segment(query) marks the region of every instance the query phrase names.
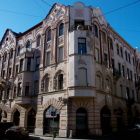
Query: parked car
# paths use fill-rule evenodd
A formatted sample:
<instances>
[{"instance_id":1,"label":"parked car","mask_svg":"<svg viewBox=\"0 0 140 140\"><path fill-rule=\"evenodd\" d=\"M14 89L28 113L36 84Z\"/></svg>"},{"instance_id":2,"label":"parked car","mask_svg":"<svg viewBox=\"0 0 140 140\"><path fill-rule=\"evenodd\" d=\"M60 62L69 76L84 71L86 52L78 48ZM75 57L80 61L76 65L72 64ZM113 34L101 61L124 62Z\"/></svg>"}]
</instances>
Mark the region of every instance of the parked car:
<instances>
[{"instance_id":1,"label":"parked car","mask_svg":"<svg viewBox=\"0 0 140 140\"><path fill-rule=\"evenodd\" d=\"M25 140L28 139L29 135L28 131L26 131L26 129L22 127L17 126L13 126L11 127L8 129L7 129L5 133L6 137L6 138L14 140L12 139L20 139L21 140L21 139Z\"/></svg>"},{"instance_id":2,"label":"parked car","mask_svg":"<svg viewBox=\"0 0 140 140\"><path fill-rule=\"evenodd\" d=\"M4 137L5 135L5 131L9 128L15 125L14 124L13 122L0 122L0 137Z\"/></svg>"}]
</instances>

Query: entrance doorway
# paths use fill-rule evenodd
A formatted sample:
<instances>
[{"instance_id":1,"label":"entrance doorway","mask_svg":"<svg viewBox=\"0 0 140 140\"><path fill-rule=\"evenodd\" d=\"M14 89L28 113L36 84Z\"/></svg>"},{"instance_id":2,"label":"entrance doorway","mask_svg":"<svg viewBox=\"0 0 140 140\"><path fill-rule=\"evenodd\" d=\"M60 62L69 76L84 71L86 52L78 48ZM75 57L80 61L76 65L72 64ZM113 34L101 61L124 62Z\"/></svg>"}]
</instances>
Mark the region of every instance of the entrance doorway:
<instances>
[{"instance_id":1,"label":"entrance doorway","mask_svg":"<svg viewBox=\"0 0 140 140\"><path fill-rule=\"evenodd\" d=\"M76 136L79 137L83 137L88 135L88 118L87 120L88 116L87 118L87 113L86 109L82 108L79 108L76 112Z\"/></svg>"},{"instance_id":2,"label":"entrance doorway","mask_svg":"<svg viewBox=\"0 0 140 140\"><path fill-rule=\"evenodd\" d=\"M31 133L33 133L35 128L35 127L36 113L34 109L32 109L28 112L27 123L27 130Z\"/></svg>"},{"instance_id":3,"label":"entrance doorway","mask_svg":"<svg viewBox=\"0 0 140 140\"><path fill-rule=\"evenodd\" d=\"M53 107L54 106L49 106L44 112L43 127L44 134L51 134L51 136L54 131L56 134L58 134L59 128L59 123L60 115L60 111Z\"/></svg>"},{"instance_id":4,"label":"entrance doorway","mask_svg":"<svg viewBox=\"0 0 140 140\"><path fill-rule=\"evenodd\" d=\"M100 114L101 118L101 125L102 133L105 134L109 134L111 131L111 112L107 106L104 106L101 110Z\"/></svg>"},{"instance_id":5,"label":"entrance doorway","mask_svg":"<svg viewBox=\"0 0 140 140\"><path fill-rule=\"evenodd\" d=\"M19 126L20 118L20 112L17 110L16 110L13 115L13 121L16 126Z\"/></svg>"}]
</instances>

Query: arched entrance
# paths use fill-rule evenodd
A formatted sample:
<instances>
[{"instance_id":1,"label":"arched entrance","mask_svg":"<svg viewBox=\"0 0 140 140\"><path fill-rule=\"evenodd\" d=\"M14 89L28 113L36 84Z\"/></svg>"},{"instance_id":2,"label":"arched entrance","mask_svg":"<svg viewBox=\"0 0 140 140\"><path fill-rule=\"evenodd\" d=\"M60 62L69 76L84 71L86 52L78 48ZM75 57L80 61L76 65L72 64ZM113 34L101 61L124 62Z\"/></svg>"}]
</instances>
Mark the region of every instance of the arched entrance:
<instances>
[{"instance_id":1,"label":"arched entrance","mask_svg":"<svg viewBox=\"0 0 140 140\"><path fill-rule=\"evenodd\" d=\"M88 134L88 118L87 120L88 116L87 118L87 113L86 109L82 108L78 108L80 109L77 109L76 114L76 136L81 137L87 136Z\"/></svg>"},{"instance_id":2,"label":"arched entrance","mask_svg":"<svg viewBox=\"0 0 140 140\"><path fill-rule=\"evenodd\" d=\"M104 106L101 110L100 114L101 120L101 124L102 134L109 134L111 131L111 112L107 106Z\"/></svg>"},{"instance_id":3,"label":"arched entrance","mask_svg":"<svg viewBox=\"0 0 140 140\"><path fill-rule=\"evenodd\" d=\"M20 118L20 112L17 110L16 110L13 115L13 121L16 126L19 126Z\"/></svg>"},{"instance_id":4,"label":"arched entrance","mask_svg":"<svg viewBox=\"0 0 140 140\"><path fill-rule=\"evenodd\" d=\"M32 109L28 112L27 121L27 130L31 133L33 133L35 128L35 127L36 113L34 109Z\"/></svg>"},{"instance_id":5,"label":"arched entrance","mask_svg":"<svg viewBox=\"0 0 140 140\"><path fill-rule=\"evenodd\" d=\"M57 134L59 130L59 123L60 115L60 111L53 107L54 106L49 106L44 112L43 126L43 130L44 134L52 134L55 130L56 134Z\"/></svg>"}]
</instances>

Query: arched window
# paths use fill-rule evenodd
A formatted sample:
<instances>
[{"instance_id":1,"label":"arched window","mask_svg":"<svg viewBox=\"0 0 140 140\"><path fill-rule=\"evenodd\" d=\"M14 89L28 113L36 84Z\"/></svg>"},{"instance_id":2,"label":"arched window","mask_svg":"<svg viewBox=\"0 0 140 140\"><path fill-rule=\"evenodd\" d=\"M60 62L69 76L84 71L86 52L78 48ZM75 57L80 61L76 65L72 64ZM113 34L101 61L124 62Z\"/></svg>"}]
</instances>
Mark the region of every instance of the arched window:
<instances>
[{"instance_id":1,"label":"arched window","mask_svg":"<svg viewBox=\"0 0 140 140\"><path fill-rule=\"evenodd\" d=\"M98 37L98 29L97 25L94 24L94 32L96 37Z\"/></svg>"},{"instance_id":2,"label":"arched window","mask_svg":"<svg viewBox=\"0 0 140 140\"><path fill-rule=\"evenodd\" d=\"M47 42L51 40L51 29L50 28L46 30L46 40Z\"/></svg>"},{"instance_id":3,"label":"arched window","mask_svg":"<svg viewBox=\"0 0 140 140\"><path fill-rule=\"evenodd\" d=\"M87 69L85 68L79 68L78 71L78 78L79 76L78 80L79 82L78 81L79 85L80 86L87 86Z\"/></svg>"},{"instance_id":4,"label":"arched window","mask_svg":"<svg viewBox=\"0 0 140 140\"><path fill-rule=\"evenodd\" d=\"M41 44L41 35L38 35L37 38L37 46L35 47L39 47Z\"/></svg>"},{"instance_id":5,"label":"arched window","mask_svg":"<svg viewBox=\"0 0 140 140\"><path fill-rule=\"evenodd\" d=\"M58 89L63 89L63 74L59 74L58 77Z\"/></svg>"},{"instance_id":6,"label":"arched window","mask_svg":"<svg viewBox=\"0 0 140 140\"><path fill-rule=\"evenodd\" d=\"M62 36L64 33L64 23L61 23L59 26L59 34L57 35Z\"/></svg>"},{"instance_id":7,"label":"arched window","mask_svg":"<svg viewBox=\"0 0 140 140\"><path fill-rule=\"evenodd\" d=\"M63 89L64 80L64 76L62 72L60 70L59 74L58 72L54 78L54 89L59 90Z\"/></svg>"},{"instance_id":8,"label":"arched window","mask_svg":"<svg viewBox=\"0 0 140 140\"><path fill-rule=\"evenodd\" d=\"M45 92L48 92L49 90L49 74L46 74L42 80L41 86L41 90Z\"/></svg>"},{"instance_id":9,"label":"arched window","mask_svg":"<svg viewBox=\"0 0 140 140\"><path fill-rule=\"evenodd\" d=\"M31 42L28 40L26 44L26 48L31 48Z\"/></svg>"}]
</instances>

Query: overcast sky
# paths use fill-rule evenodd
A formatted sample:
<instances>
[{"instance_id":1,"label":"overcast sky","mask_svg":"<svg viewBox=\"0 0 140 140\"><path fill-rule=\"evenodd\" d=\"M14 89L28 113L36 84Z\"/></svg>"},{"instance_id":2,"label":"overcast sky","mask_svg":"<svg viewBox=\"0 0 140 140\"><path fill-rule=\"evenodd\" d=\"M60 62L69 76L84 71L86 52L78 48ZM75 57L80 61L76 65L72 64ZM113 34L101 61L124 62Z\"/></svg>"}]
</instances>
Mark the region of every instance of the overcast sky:
<instances>
[{"instance_id":1,"label":"overcast sky","mask_svg":"<svg viewBox=\"0 0 140 140\"><path fill-rule=\"evenodd\" d=\"M44 19L53 4L57 2L63 4L67 5L71 5L75 2L77 2L77 0L61 0L57 1L53 0L0 0L0 41L6 29L9 28L18 33L19 32L24 32L24 31L38 23ZM140 1L136 0L79 0L82 2L86 4L87 6L100 7L105 15L106 19L111 26L134 48L138 47L140 51ZM114 12L115 11L113 11L108 14L106 14L107 12L117 8L121 7L124 6L125 8L120 9Z\"/></svg>"}]
</instances>

